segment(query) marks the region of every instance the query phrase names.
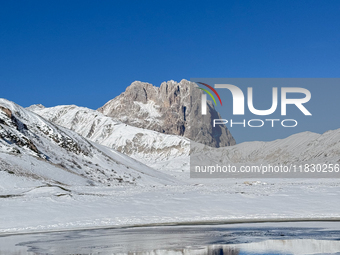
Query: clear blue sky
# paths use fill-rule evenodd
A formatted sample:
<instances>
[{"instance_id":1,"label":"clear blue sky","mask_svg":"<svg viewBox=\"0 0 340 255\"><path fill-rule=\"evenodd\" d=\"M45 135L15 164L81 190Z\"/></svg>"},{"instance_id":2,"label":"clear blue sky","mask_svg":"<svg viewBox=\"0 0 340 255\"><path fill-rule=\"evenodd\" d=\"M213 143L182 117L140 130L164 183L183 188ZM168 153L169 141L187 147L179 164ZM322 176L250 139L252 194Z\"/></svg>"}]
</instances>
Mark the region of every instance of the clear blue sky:
<instances>
[{"instance_id":1,"label":"clear blue sky","mask_svg":"<svg viewBox=\"0 0 340 255\"><path fill-rule=\"evenodd\" d=\"M24 106L40 103L46 106L52 106L64 104L74 104L96 109L125 90L130 83L136 80L146 81L158 86L163 81L172 79L178 81L197 77L339 77L340 49L340 0L317 1L263 0L253 1L131 1L74 1L70 0L46 1L5 1L1 0L0 15L0 72L1 96Z\"/></svg>"}]
</instances>

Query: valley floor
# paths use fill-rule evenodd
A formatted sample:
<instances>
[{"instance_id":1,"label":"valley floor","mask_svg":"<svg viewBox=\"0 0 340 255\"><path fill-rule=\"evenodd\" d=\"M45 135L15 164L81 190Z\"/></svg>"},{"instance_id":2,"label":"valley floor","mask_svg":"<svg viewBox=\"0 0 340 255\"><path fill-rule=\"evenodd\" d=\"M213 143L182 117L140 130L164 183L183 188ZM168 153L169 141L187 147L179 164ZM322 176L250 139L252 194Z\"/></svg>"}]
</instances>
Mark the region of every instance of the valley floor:
<instances>
[{"instance_id":1,"label":"valley floor","mask_svg":"<svg viewBox=\"0 0 340 255\"><path fill-rule=\"evenodd\" d=\"M208 222L245 222L285 220L314 220L319 219L340 220L340 205L339 201L340 191L340 181L327 179L265 179L261 180L219 179L212 180L202 179L189 179L186 173L174 173L183 183L175 185L103 187L80 186L76 187L48 186L14 188L1 191L0 198L1 215L0 220L0 234L53 231L75 229L128 226L154 224Z\"/></svg>"}]
</instances>

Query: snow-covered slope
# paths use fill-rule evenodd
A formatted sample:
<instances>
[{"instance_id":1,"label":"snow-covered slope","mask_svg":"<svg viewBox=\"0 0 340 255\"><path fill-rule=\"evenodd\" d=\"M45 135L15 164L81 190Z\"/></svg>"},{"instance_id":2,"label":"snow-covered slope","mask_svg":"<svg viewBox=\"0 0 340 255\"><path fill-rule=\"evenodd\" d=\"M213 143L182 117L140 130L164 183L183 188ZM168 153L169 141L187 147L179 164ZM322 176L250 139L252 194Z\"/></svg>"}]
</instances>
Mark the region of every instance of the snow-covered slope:
<instances>
[{"instance_id":1,"label":"snow-covered slope","mask_svg":"<svg viewBox=\"0 0 340 255\"><path fill-rule=\"evenodd\" d=\"M91 141L68 129L51 123L50 120L73 129L98 142L121 146L121 151L142 157L161 169L184 170L188 163L190 146L189 141L182 137L167 135L126 125L106 117L95 111L73 106L64 106L45 109L41 106L29 107L33 111L40 110L41 117L6 100L0 100L0 171L0 215L0 233L59 230L64 229L108 227L159 223L198 222L222 221L227 222L286 220L339 219L339 179L314 179L310 180L284 179L216 179L212 180L194 179L188 180L189 173L171 173L187 180L180 183L110 148ZM258 162L262 160L269 162L338 159L340 130L334 130L321 135L307 132L298 134L288 138L271 142L251 142L225 148L216 149L200 144L194 153L205 151L211 160L218 156L232 162ZM137 140L139 132L145 140ZM174 182L180 185L160 185Z\"/></svg>"},{"instance_id":2,"label":"snow-covered slope","mask_svg":"<svg viewBox=\"0 0 340 255\"><path fill-rule=\"evenodd\" d=\"M192 148L198 156L204 152L204 156L212 161L219 160L223 160L224 163L254 163L261 163L284 164L307 162L312 163L340 163L340 129L327 131L323 134L319 134L311 132L304 132L295 134L286 138L268 142L245 142L231 147L221 148L212 148L210 147L192 143Z\"/></svg>"},{"instance_id":3,"label":"snow-covered slope","mask_svg":"<svg viewBox=\"0 0 340 255\"><path fill-rule=\"evenodd\" d=\"M136 127L125 124L110 117L108 117L97 111L82 107L78 107L73 104L68 106L59 106L48 108L33 106L27 108L54 123L75 131L90 140L112 148L120 152L147 163L152 163L161 161L170 160L183 156L188 156L190 148L189 143L189 139L181 136L164 134L150 130Z\"/></svg>"},{"instance_id":4,"label":"snow-covered slope","mask_svg":"<svg viewBox=\"0 0 340 255\"><path fill-rule=\"evenodd\" d=\"M7 190L11 186L19 185L22 182L23 186L52 185L104 185L109 186L116 185L167 184L175 182L172 178L153 169L125 155L104 146L89 141L75 132L51 123L38 115L19 106L5 99L0 99L0 190Z\"/></svg>"},{"instance_id":5,"label":"snow-covered slope","mask_svg":"<svg viewBox=\"0 0 340 255\"><path fill-rule=\"evenodd\" d=\"M178 171L188 171L190 144L189 140L180 136L168 135L153 131L127 125L104 115L96 111L90 109L74 106L60 106L49 108L45 108L41 106L32 106L32 111L55 123L75 131L88 139L112 148L129 155L156 169ZM284 139L280 139L269 142L247 142L233 146L217 148L214 148L197 143L191 141L191 150L199 156L203 152L206 160L214 161L221 158L226 163L279 163L284 164L302 162L311 162L324 163L338 161L340 158L340 129L329 131L323 134L308 132L298 133Z\"/></svg>"}]
</instances>

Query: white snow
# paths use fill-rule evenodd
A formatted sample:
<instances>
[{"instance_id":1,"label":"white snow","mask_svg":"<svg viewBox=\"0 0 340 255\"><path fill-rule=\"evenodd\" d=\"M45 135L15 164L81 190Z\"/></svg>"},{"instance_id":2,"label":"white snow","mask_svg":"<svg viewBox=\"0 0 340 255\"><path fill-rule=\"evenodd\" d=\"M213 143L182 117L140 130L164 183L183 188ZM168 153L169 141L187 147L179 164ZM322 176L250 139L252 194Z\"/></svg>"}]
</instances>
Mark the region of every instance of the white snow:
<instances>
[{"instance_id":1,"label":"white snow","mask_svg":"<svg viewBox=\"0 0 340 255\"><path fill-rule=\"evenodd\" d=\"M137 104L140 108L140 112L142 113L146 113L149 118L152 119L159 117L161 117L161 115L159 111L157 106L154 101L150 100L148 100L148 101L145 105L144 103L135 101L134 104Z\"/></svg>"},{"instance_id":2,"label":"white snow","mask_svg":"<svg viewBox=\"0 0 340 255\"><path fill-rule=\"evenodd\" d=\"M258 181L257 185L248 185L249 180L231 180L227 179L200 185L194 183L190 184L160 186L114 187L100 187L78 186L67 187L70 192L56 187L52 188L47 187L32 189L26 192L21 192L22 196L9 198L1 198L1 206L0 233L44 231L67 229L106 227L113 226L126 226L159 223L198 222L235 222L260 221L322 219L327 220L334 219L339 220L339 200L340 190L338 181L330 180L284 180Z\"/></svg>"},{"instance_id":3,"label":"white snow","mask_svg":"<svg viewBox=\"0 0 340 255\"><path fill-rule=\"evenodd\" d=\"M190 179L188 169L189 141L181 137L161 134L156 132L125 125L90 109L73 106L60 106L52 108L35 108L44 118L1 98L0 105L9 109L24 123L28 126L28 131L20 132L11 126L0 125L5 131L22 138L31 139L42 154L47 156L49 160L40 157L27 148L8 143L1 138L0 168L0 234L10 233L118 226L194 222L235 222L307 219L340 220L340 180L333 179ZM226 158L232 162L258 162L265 158L267 162L274 162L279 159L287 161L324 160L338 158L339 153L340 130L334 130L321 135L307 132L284 139L266 143L262 142L246 143L227 148L213 149L203 146L203 150L217 150L220 156ZM120 184L108 179L113 168L124 181ZM57 141L67 141L66 146L78 146L81 152L68 151ZM9 149L18 149L22 153L16 154ZM144 165L134 159L139 159L150 166ZM131 155L134 160L121 152ZM55 125L48 121L54 121L59 125ZM128 183L134 179L133 184ZM69 129L76 131L79 135Z\"/></svg>"},{"instance_id":4,"label":"white snow","mask_svg":"<svg viewBox=\"0 0 340 255\"><path fill-rule=\"evenodd\" d=\"M46 119L69 129L73 130L84 137L98 143L112 148L141 161L146 164L162 161L174 159L184 155L189 155L190 148L189 139L179 136L163 134L158 132L127 125L104 115L97 111L82 107L71 106L59 106L48 108L44 108L34 109L34 112L40 115Z\"/></svg>"},{"instance_id":5,"label":"white snow","mask_svg":"<svg viewBox=\"0 0 340 255\"><path fill-rule=\"evenodd\" d=\"M146 184L155 185L162 184L177 183L171 177L156 171L149 167L121 153L107 147L89 141L79 135L73 131L51 123L39 116L11 102L4 99L0 99L0 106L10 110L13 116L19 124L27 127L20 130L12 120L3 115L3 111L0 112L5 123L1 125L0 134L8 138L0 140L1 149L0 158L1 171L11 172L17 176L24 176L43 181L56 182L66 185L117 185L126 184L133 185ZM35 152L26 145L19 145L19 143L8 141L8 139L18 139L22 142L34 144L39 153Z\"/></svg>"}]
</instances>

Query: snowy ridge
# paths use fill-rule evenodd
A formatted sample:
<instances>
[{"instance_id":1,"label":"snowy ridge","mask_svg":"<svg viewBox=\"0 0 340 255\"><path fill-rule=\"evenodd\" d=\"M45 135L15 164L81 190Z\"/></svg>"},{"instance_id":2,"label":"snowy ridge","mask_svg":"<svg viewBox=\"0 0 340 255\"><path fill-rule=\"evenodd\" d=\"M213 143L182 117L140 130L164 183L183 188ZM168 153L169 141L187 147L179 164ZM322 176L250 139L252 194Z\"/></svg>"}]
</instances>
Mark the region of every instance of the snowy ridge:
<instances>
[{"instance_id":1,"label":"snowy ridge","mask_svg":"<svg viewBox=\"0 0 340 255\"><path fill-rule=\"evenodd\" d=\"M89 141L75 132L60 126L55 125L32 112L28 111L12 102L4 99L0 99L0 174L2 177L0 183L0 190L6 190L1 186L6 186L3 179L12 180L14 186L17 178L33 184L40 183L39 185L53 184L64 185L103 185L108 186L115 185L170 184L175 182L172 178L164 174L160 173L125 155L113 150Z\"/></svg>"},{"instance_id":2,"label":"snowy ridge","mask_svg":"<svg viewBox=\"0 0 340 255\"><path fill-rule=\"evenodd\" d=\"M48 108L33 108L34 112L54 123L72 130L94 142L107 146L144 162L152 163L158 161L171 160L184 155L188 156L190 148L189 143L189 139L180 136L163 134L155 131L140 128L128 125L108 117L97 111L82 107L72 105L68 106L59 106Z\"/></svg>"},{"instance_id":3,"label":"snowy ridge","mask_svg":"<svg viewBox=\"0 0 340 255\"><path fill-rule=\"evenodd\" d=\"M225 163L243 163L250 163L254 164L259 163L283 164L298 163L340 163L340 129L327 131L323 134L319 134L311 132L304 132L292 135L286 138L268 142L245 142L234 146L217 149L197 144L193 144L193 149L199 156L204 150L204 155L212 161L217 159L221 160Z\"/></svg>"},{"instance_id":4,"label":"snowy ridge","mask_svg":"<svg viewBox=\"0 0 340 255\"><path fill-rule=\"evenodd\" d=\"M163 134L158 132L131 126L122 123L93 110L86 108L74 106L57 106L50 108L35 108L34 112L55 123L75 131L85 137L100 144L113 148L138 160L154 168L164 171L189 171L189 159L190 143L188 139L180 136ZM279 162L283 164L305 162L320 162L324 163L331 162L339 162L340 148L340 129L319 134L311 132L304 132L296 134L286 138L268 142L247 142L228 147L214 148L204 145L198 143L192 142L193 153L198 155L204 152L205 156L213 162L216 158L223 159L225 163L277 163Z\"/></svg>"}]
</instances>

